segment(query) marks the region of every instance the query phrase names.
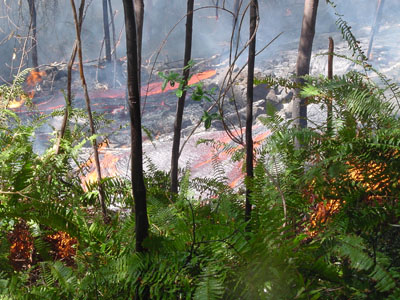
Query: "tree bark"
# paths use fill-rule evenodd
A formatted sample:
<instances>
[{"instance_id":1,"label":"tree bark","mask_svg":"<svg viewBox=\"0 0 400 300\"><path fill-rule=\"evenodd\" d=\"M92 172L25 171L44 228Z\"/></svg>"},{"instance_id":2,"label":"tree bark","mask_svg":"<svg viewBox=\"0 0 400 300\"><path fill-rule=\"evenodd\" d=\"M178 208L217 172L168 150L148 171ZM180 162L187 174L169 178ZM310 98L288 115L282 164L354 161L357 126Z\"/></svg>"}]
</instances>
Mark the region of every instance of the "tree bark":
<instances>
[{"instance_id":1,"label":"tree bark","mask_svg":"<svg viewBox=\"0 0 400 300\"><path fill-rule=\"evenodd\" d=\"M333 79L333 63L334 43L332 37L329 37L329 41L328 68L328 79L331 80ZM328 99L327 112L327 134L330 135L333 133L333 107L332 98Z\"/></svg>"},{"instance_id":2,"label":"tree bark","mask_svg":"<svg viewBox=\"0 0 400 300\"><path fill-rule=\"evenodd\" d=\"M116 35L115 26L114 17L111 0L108 0L108 4L111 21L112 28L113 44L113 88L117 87L116 86L116 81L117 63L117 59L116 46L117 48L116 39Z\"/></svg>"},{"instance_id":3,"label":"tree bark","mask_svg":"<svg viewBox=\"0 0 400 300\"><path fill-rule=\"evenodd\" d=\"M232 33L233 40L232 38L233 49L236 49L235 52L239 45L240 36L239 25L239 19L240 4L240 0L234 0L234 2L233 13L234 13L232 26L233 34Z\"/></svg>"},{"instance_id":4,"label":"tree bark","mask_svg":"<svg viewBox=\"0 0 400 300\"><path fill-rule=\"evenodd\" d=\"M138 57L138 64L141 68L142 52L142 47L143 33L144 13L144 1L142 0L134 0L135 11L137 36ZM141 79L140 68L139 70L139 87L141 83Z\"/></svg>"},{"instance_id":5,"label":"tree bark","mask_svg":"<svg viewBox=\"0 0 400 300\"><path fill-rule=\"evenodd\" d=\"M312 51L313 41L315 33L315 28L317 12L319 0L305 0L304 8L304 12L300 39L298 53L297 63L296 67L297 81L300 85L304 84L304 79L300 77L309 74L310 63ZM294 120L293 124L300 128L307 128L307 106L306 99L299 97L299 90L297 90L295 99L293 101L293 105L292 116Z\"/></svg>"},{"instance_id":6,"label":"tree bark","mask_svg":"<svg viewBox=\"0 0 400 300\"><path fill-rule=\"evenodd\" d=\"M186 91L185 89L189 78L190 72L190 68L183 69L183 77L184 83L182 87L183 91L182 96L178 99L175 122L174 125L174 132L172 152L171 163L171 193L178 193L178 169L179 153L181 133L183 115L186 95ZM184 65L185 68L188 65L191 58L192 44L193 18L194 0L188 0L187 3L186 31L185 42Z\"/></svg>"},{"instance_id":7,"label":"tree bark","mask_svg":"<svg viewBox=\"0 0 400 300\"><path fill-rule=\"evenodd\" d=\"M82 43L81 40L81 23L78 18L77 12L76 11L75 0L71 0L71 4L73 12L74 19L76 31L77 52L79 61L79 71L85 98L86 106L88 114L89 124L92 137L96 134L91 108L90 99L84 74L83 65ZM102 211L104 223L108 223L108 220L105 202L105 197L103 188L101 182L102 177L101 173L101 169L98 150L97 143L96 139L92 139L92 147L94 152L94 156L97 175L97 179L99 195L99 199ZM85 4L85 0L81 0L79 11L79 15L82 16Z\"/></svg>"},{"instance_id":8,"label":"tree bark","mask_svg":"<svg viewBox=\"0 0 400 300\"><path fill-rule=\"evenodd\" d=\"M143 244L144 239L148 236L148 229L149 225L148 221L146 199L146 189L144 184L143 171L142 137L141 126L140 88L139 81L140 67L138 53L138 44L134 6L132 0L123 0L125 21L127 53L127 70L128 76L127 80L128 96L128 103L130 115L131 129L131 176L134 201L136 240L136 249L139 253L145 251Z\"/></svg>"},{"instance_id":9,"label":"tree bark","mask_svg":"<svg viewBox=\"0 0 400 300\"><path fill-rule=\"evenodd\" d=\"M251 41L249 45L248 60L247 94L246 117L246 174L247 178L251 180L254 176L253 171L253 140L252 136L253 116L253 96L254 74L255 59L256 49L256 30L258 15L258 0L252 0L250 7L250 37ZM252 208L250 199L252 190L251 187L251 183L249 182L246 187L245 217L246 222L250 220Z\"/></svg>"},{"instance_id":10,"label":"tree bark","mask_svg":"<svg viewBox=\"0 0 400 300\"><path fill-rule=\"evenodd\" d=\"M107 62L111 62L111 44L109 27L108 12L108 7L107 0L103 0L102 2L103 14L103 24L104 34L105 48L106 60Z\"/></svg>"},{"instance_id":11,"label":"tree bark","mask_svg":"<svg viewBox=\"0 0 400 300\"><path fill-rule=\"evenodd\" d=\"M35 4L35 0L28 0L31 21L30 19L30 31L32 31L31 48L31 55L32 65L36 70L38 67L38 61L37 40L37 17Z\"/></svg>"}]
</instances>

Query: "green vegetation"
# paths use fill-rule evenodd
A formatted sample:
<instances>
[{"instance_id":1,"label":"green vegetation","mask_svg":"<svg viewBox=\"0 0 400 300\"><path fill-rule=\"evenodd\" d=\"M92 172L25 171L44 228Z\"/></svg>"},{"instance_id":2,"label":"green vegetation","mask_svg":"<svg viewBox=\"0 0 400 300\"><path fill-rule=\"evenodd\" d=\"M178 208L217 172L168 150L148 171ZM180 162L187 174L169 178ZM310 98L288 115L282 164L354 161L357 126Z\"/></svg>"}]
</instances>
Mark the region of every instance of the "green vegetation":
<instances>
[{"instance_id":1,"label":"green vegetation","mask_svg":"<svg viewBox=\"0 0 400 300\"><path fill-rule=\"evenodd\" d=\"M398 284L400 273L399 237L400 151L400 128L393 100L398 96L373 83L365 73L353 72L333 79L307 77L302 93L312 102L325 106L327 100L334 99L335 117L333 133L327 135L326 124L317 124L312 128L299 130L292 127L290 121L283 121L269 106L267 116L263 120L273 131L257 154L257 163L252 188L253 211L250 225L244 222L244 193L230 189L221 173L220 162L215 158L215 180L200 178L190 180L188 170L182 178L180 195L172 202L168 192L169 176L148 162L146 177L151 235L145 243L148 251L142 255L135 252L134 217L123 209L113 214L110 224L104 225L96 200L96 187L85 192L79 179L79 171L66 162L78 161L77 155L85 140L71 132L63 142L61 154L55 156L52 145L42 156L32 152L35 128L45 121L44 117L24 125L15 113L3 107L0 136L0 279L1 299L126 299L149 293L152 299L396 299L400 296ZM116 203L128 209L132 204L130 181L117 178L105 178L103 183L108 203ZM303 147L295 149L293 139L298 140ZM268 78L269 84L285 82Z\"/></svg>"},{"instance_id":2,"label":"green vegetation","mask_svg":"<svg viewBox=\"0 0 400 300\"><path fill-rule=\"evenodd\" d=\"M329 80L324 77L307 77L301 93L310 102L325 108L331 100L334 105L333 129L328 131L326 122L303 129L292 127L292 120L284 120L269 105L263 121L273 132L256 151L256 163L253 179L245 182L251 187L252 213L250 222L245 222L244 211L245 193L243 187L233 191L229 186L221 164L217 157L213 158L214 178L191 178L189 169L183 172L178 196L169 194L169 174L159 170L148 159L145 177L150 228L149 237L144 241L144 253L135 252L135 226L131 182L123 178L104 178L101 183L107 205L116 204L121 209L110 213L110 222L104 223L97 198L98 188L96 183L82 187L81 178L83 165L78 154L85 143L92 138L84 135L89 124L74 121L62 141L60 153L56 154L52 145L41 155L33 151L34 131L48 120L46 116L32 117L28 123L7 107L8 103L24 94L21 86L25 72L16 79L12 87L0 86L0 237L0 299L287 299L400 299L400 259L400 204L400 124L398 118L400 88L369 65L345 22L339 18L339 26L357 57L353 62L362 69ZM265 78L256 82L296 88L290 81L280 78ZM197 85L194 100L207 99L208 95ZM177 76L161 74L165 81L181 83ZM82 111L71 109L71 119L85 117ZM381 81L378 85L370 78L371 72ZM243 159L240 148L232 157ZM96 126L100 126L103 120L97 117ZM53 115L63 115L60 110Z\"/></svg>"}]
</instances>

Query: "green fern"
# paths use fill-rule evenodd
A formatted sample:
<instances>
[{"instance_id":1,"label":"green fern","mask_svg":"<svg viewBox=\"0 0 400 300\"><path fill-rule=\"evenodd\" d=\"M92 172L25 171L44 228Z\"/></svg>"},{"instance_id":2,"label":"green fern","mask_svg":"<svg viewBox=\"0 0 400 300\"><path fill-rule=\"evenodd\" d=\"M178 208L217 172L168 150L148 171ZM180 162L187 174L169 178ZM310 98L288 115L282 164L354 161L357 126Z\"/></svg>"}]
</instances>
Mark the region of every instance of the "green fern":
<instances>
[{"instance_id":1,"label":"green fern","mask_svg":"<svg viewBox=\"0 0 400 300\"><path fill-rule=\"evenodd\" d=\"M202 272L200 276L200 280L198 284L194 295L194 299L199 300L212 300L221 299L224 293L223 281L221 277L216 269L211 267L205 267Z\"/></svg>"}]
</instances>

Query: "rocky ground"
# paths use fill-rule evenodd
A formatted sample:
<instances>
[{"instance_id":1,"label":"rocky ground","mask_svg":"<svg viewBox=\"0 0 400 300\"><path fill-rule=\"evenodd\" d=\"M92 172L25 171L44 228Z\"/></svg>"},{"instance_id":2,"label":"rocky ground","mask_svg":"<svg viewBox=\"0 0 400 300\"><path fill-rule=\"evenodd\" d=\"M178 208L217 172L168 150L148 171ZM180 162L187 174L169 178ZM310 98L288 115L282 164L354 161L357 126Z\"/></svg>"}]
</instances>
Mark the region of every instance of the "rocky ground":
<instances>
[{"instance_id":1,"label":"rocky ground","mask_svg":"<svg viewBox=\"0 0 400 300\"><path fill-rule=\"evenodd\" d=\"M110 147L102 150L102 157L104 157L103 173L111 176L117 174L126 176L129 163L129 130L124 126L129 122L126 110L125 89L122 83L125 81L124 60L117 65L121 75L116 78L116 88L104 83L114 79L110 75L110 67L96 68L96 63L86 65L86 69L94 110L105 113L107 117L114 120L109 138ZM173 91L147 96L143 117L143 126L152 133L151 141L147 137L144 143L144 154L162 170L169 170L172 134L177 98ZM213 121L210 129L206 131L203 125L197 127L203 113L212 104L207 102L201 103L196 102L187 97L182 134L183 142L196 127L195 133L186 144L180 159L180 166L190 166L194 176L205 176L213 174L211 159L215 152L211 146L202 145L196 146L199 139L210 139L229 142L221 122ZM283 36L279 48L266 49L266 54L256 60L256 76L261 79L266 76L289 77L294 74L297 56L298 40ZM377 69L391 78L397 79L399 74L400 54L400 45L391 37L400 34L400 24L391 24L385 23L376 37L372 62ZM38 104L38 109L44 111L63 107L65 101L59 91L66 86L66 65L52 65L45 68L46 76L43 76L42 81L33 87L37 93L33 102ZM281 88L271 88L265 85L255 86L254 97L254 116L255 136L267 136L268 128L263 127L257 118L264 114L267 102L273 104L283 117L291 118L291 107L292 91ZM245 68L238 76L232 88L228 91L224 106L224 118L233 124L240 135L240 124L244 125L245 115L246 85L247 72ZM335 41L335 52L339 54L350 55L347 45L338 32L320 33L316 35L311 63L311 75L327 74L327 56L319 54L327 52L328 37L332 36ZM219 55L206 59L198 59L193 73L215 70L215 75L203 81L205 91L216 87L215 98L219 96L228 68L228 58ZM221 152L221 159L231 182L236 182L241 177L239 164L230 163L225 154ZM354 68L354 64L347 59L334 58L334 74L341 75ZM83 96L80 90L78 76L74 73L73 88L75 95L74 106L84 108ZM308 109L309 118L316 123L323 121L325 115L318 106L310 105ZM355 33L365 50L368 42L370 27L359 28ZM50 125L57 129L60 123L60 117L51 120ZM46 135L53 130L50 126L42 128L39 134ZM168 66L168 70L180 71L179 62ZM119 159L111 159L115 164L110 166L106 161L111 155ZM151 82L161 81L154 74ZM149 74L145 73L142 81L149 79ZM237 111L232 103L231 98L236 100ZM233 71L236 76L240 66ZM103 131L110 132L110 127Z\"/></svg>"}]
</instances>

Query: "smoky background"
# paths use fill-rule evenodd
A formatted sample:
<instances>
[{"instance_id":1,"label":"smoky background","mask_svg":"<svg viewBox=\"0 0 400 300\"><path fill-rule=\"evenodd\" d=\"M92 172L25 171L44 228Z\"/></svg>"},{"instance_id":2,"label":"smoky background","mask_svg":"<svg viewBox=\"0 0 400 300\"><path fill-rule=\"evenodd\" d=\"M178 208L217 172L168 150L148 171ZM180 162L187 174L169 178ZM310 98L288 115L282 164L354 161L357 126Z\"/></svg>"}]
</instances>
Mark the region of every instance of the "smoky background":
<instances>
[{"instance_id":1,"label":"smoky background","mask_svg":"<svg viewBox=\"0 0 400 300\"><path fill-rule=\"evenodd\" d=\"M156 52L174 25L181 20L169 37L158 58L160 63L179 62L183 59L186 0L145 0L145 13L143 35L143 63L150 63L154 61ZM40 65L55 63L68 62L75 38L75 32L70 0L56 0L50 1L36 0L38 55ZM30 20L28 1L20 0L5 0L0 2L0 83L9 82L18 71L32 65L27 55L30 50L31 41L28 35ZM281 32L284 32L270 47L257 57L257 61L274 57L277 52L290 48L296 48L300 34L304 0L259 0L260 22L257 34L257 50L259 50ZM222 61L228 57L233 21L232 15L222 9L218 10L218 18L216 17L215 0L197 0L195 4L194 32L193 37L193 57L207 58L217 54ZM97 61L104 38L102 12L102 0L87 1L87 7L82 31L84 61ZM368 31L373 23L377 0L336 0L337 10L352 27L356 35L360 30ZM315 35L338 32L335 22L337 18L331 6L322 0L319 9ZM123 8L122 1L111 0L116 31L117 47L117 57L122 58L126 55ZM386 0L381 25L396 23L400 10L399 0ZM239 48L243 47L248 39L248 14L243 19ZM220 0L218 4L228 10L233 10L233 0L226 1ZM242 18L249 0L244 0L239 15L239 23ZM394 41L400 37L393 36ZM25 56L21 64L23 52Z\"/></svg>"}]
</instances>

